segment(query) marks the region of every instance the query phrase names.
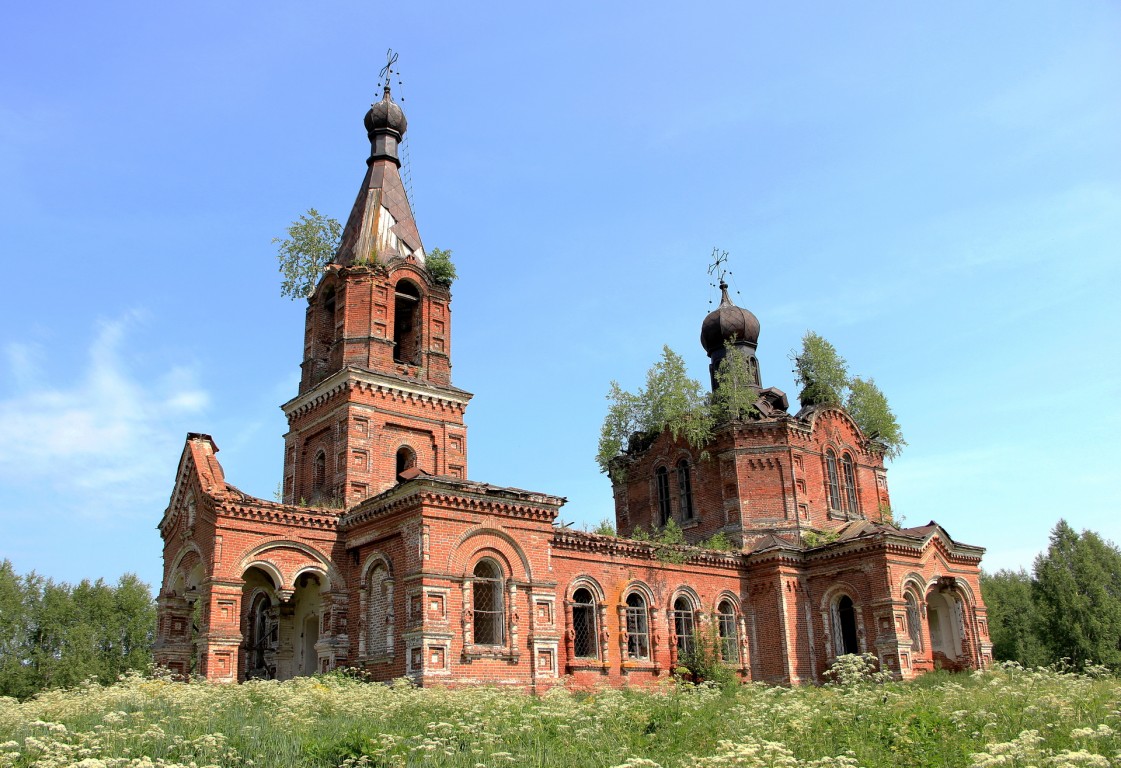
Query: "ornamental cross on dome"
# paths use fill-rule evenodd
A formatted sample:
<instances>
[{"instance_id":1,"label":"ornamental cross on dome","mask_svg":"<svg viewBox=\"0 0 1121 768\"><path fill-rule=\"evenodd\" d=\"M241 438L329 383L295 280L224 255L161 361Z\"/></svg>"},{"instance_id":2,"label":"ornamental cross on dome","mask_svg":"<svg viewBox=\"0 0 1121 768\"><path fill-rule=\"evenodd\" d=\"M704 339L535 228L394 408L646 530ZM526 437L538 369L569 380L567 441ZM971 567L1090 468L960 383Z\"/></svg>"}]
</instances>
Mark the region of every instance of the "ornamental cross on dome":
<instances>
[{"instance_id":1,"label":"ornamental cross on dome","mask_svg":"<svg viewBox=\"0 0 1121 768\"><path fill-rule=\"evenodd\" d=\"M379 78L385 78L384 86L389 86L394 71L393 67L396 63L399 55L390 48L386 52L387 63L379 72Z\"/></svg>"},{"instance_id":2,"label":"ornamental cross on dome","mask_svg":"<svg viewBox=\"0 0 1121 768\"><path fill-rule=\"evenodd\" d=\"M708 268L708 274L717 276L719 285L725 284L725 278L730 272L725 266L728 260L728 251L714 247L712 254L712 261Z\"/></svg>"}]
</instances>

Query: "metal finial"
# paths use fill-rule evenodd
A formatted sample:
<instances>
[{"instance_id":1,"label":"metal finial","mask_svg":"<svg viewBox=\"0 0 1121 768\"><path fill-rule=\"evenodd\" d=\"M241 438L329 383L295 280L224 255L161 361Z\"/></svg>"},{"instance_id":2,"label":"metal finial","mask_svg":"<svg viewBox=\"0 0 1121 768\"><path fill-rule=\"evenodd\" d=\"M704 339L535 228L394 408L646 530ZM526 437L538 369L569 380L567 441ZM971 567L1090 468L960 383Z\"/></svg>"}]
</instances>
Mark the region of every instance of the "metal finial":
<instances>
[{"instance_id":1,"label":"metal finial","mask_svg":"<svg viewBox=\"0 0 1121 768\"><path fill-rule=\"evenodd\" d=\"M719 284L724 284L726 276L732 274L724 266L728 260L728 251L714 247L712 254L712 262L708 268L708 275L717 275Z\"/></svg>"},{"instance_id":2,"label":"metal finial","mask_svg":"<svg viewBox=\"0 0 1121 768\"><path fill-rule=\"evenodd\" d=\"M390 48L386 52L387 63L379 72L379 78L385 78L384 86L388 87L391 83L391 78L395 71L393 67L396 63L399 55Z\"/></svg>"}]
</instances>

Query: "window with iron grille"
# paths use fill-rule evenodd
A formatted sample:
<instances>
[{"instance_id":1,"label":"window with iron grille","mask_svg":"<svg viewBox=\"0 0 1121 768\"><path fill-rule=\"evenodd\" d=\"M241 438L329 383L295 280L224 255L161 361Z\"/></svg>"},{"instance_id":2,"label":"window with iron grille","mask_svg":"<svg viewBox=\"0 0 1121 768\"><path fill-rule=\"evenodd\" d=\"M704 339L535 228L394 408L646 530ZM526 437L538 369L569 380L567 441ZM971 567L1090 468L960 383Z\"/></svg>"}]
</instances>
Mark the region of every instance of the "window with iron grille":
<instances>
[{"instance_id":1,"label":"window with iron grille","mask_svg":"<svg viewBox=\"0 0 1121 768\"><path fill-rule=\"evenodd\" d=\"M664 467L658 467L655 473L657 503L658 507L658 516L657 523L658 527L666 525L671 516L670 489L667 469Z\"/></svg>"},{"instance_id":2,"label":"window with iron grille","mask_svg":"<svg viewBox=\"0 0 1121 768\"><path fill-rule=\"evenodd\" d=\"M649 636L647 606L643 597L637 593L631 593L626 600L626 619L628 650L628 655L631 659L642 660L649 659Z\"/></svg>"},{"instance_id":3,"label":"window with iron grille","mask_svg":"<svg viewBox=\"0 0 1121 768\"><path fill-rule=\"evenodd\" d=\"M573 648L574 656L578 658L598 659L596 623L596 606L591 592L584 587L575 591L573 595L572 617L573 625Z\"/></svg>"},{"instance_id":4,"label":"window with iron grille","mask_svg":"<svg viewBox=\"0 0 1121 768\"><path fill-rule=\"evenodd\" d=\"M675 600L673 608L673 616L678 654L691 654L694 647L694 613L692 605L686 597L682 596Z\"/></svg>"},{"instance_id":5,"label":"window with iron grille","mask_svg":"<svg viewBox=\"0 0 1121 768\"><path fill-rule=\"evenodd\" d=\"M500 567L493 560L485 559L479 561L474 570L474 579L472 584L474 617L474 643L480 645L502 645L504 638L503 579Z\"/></svg>"},{"instance_id":6,"label":"window with iron grille","mask_svg":"<svg viewBox=\"0 0 1121 768\"><path fill-rule=\"evenodd\" d=\"M855 514L860 512L857 499L854 466L853 461L850 455L846 453L842 455L842 469L845 486L845 490L848 506L848 510Z\"/></svg>"},{"instance_id":7,"label":"window with iron grille","mask_svg":"<svg viewBox=\"0 0 1121 768\"><path fill-rule=\"evenodd\" d=\"M832 450L828 450L826 454L827 476L829 507L834 510L842 510L842 505L838 476L836 456Z\"/></svg>"},{"instance_id":8,"label":"window with iron grille","mask_svg":"<svg viewBox=\"0 0 1121 768\"><path fill-rule=\"evenodd\" d=\"M718 629L720 640L721 657L724 662L735 663L739 660L739 641L735 610L733 604L726 600L721 602L718 608Z\"/></svg>"},{"instance_id":9,"label":"window with iron grille","mask_svg":"<svg viewBox=\"0 0 1121 768\"><path fill-rule=\"evenodd\" d=\"M683 459L677 464L677 473L679 497L679 508L682 521L692 520L694 517L694 511L689 472L689 465L687 460Z\"/></svg>"}]
</instances>

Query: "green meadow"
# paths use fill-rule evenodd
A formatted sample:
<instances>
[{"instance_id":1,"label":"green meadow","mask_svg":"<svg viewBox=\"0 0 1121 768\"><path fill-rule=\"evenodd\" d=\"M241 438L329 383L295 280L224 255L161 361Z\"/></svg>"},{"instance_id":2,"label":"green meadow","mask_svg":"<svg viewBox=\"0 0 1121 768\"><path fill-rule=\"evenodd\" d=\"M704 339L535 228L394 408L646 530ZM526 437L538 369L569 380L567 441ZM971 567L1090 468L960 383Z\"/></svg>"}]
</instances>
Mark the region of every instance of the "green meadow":
<instances>
[{"instance_id":1,"label":"green meadow","mask_svg":"<svg viewBox=\"0 0 1121 768\"><path fill-rule=\"evenodd\" d=\"M365 683L339 675L228 686L130 675L117 683L45 692L30 700L0 699L0 767L205 766L452 766L466 768L498 766L680 767L745 766L1121 766L1121 680L1104 673L1078 674L1007 667L974 675L934 673L915 682L787 688L756 685L727 688L671 684L652 690L553 691L539 696L495 688L432 689Z\"/></svg>"}]
</instances>

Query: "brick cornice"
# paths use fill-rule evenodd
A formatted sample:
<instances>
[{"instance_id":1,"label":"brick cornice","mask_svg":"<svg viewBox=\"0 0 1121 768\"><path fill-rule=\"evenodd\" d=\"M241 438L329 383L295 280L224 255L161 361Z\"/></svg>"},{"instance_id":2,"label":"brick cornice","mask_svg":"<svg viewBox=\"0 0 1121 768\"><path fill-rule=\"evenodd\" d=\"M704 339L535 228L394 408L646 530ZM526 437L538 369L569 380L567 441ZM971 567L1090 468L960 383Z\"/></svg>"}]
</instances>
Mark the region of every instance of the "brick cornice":
<instances>
[{"instance_id":1,"label":"brick cornice","mask_svg":"<svg viewBox=\"0 0 1121 768\"><path fill-rule=\"evenodd\" d=\"M848 541L833 542L814 549L806 554L807 561L815 562L878 550L886 554L901 555L910 558L920 557L929 544L939 550L948 561L964 565L978 565L985 549L969 545L960 544L953 542L951 547L940 537L932 537L922 540L887 532L881 533Z\"/></svg>"},{"instance_id":2,"label":"brick cornice","mask_svg":"<svg viewBox=\"0 0 1121 768\"><path fill-rule=\"evenodd\" d=\"M342 510L333 511L268 502L263 500L249 499L236 500L226 499L217 501L214 507L216 517L246 520L322 530L337 530Z\"/></svg>"},{"instance_id":3,"label":"brick cornice","mask_svg":"<svg viewBox=\"0 0 1121 768\"><path fill-rule=\"evenodd\" d=\"M665 567L679 566L688 563L733 568L743 567L744 563L743 555L738 552L726 552L689 546L659 545L654 543L621 537L606 536L592 533L567 529L554 530L553 545L559 550L565 550L650 560L657 560L657 553L664 548L684 555L686 559L683 563L664 562Z\"/></svg>"},{"instance_id":4,"label":"brick cornice","mask_svg":"<svg viewBox=\"0 0 1121 768\"><path fill-rule=\"evenodd\" d=\"M435 507L446 510L503 516L548 523L552 523L566 499L517 489L499 487L442 477L426 477L403 484L363 502L340 519L339 526L343 529L350 529L367 521L403 509L425 507Z\"/></svg>"},{"instance_id":5,"label":"brick cornice","mask_svg":"<svg viewBox=\"0 0 1121 768\"><path fill-rule=\"evenodd\" d=\"M281 406L284 413L290 419L303 415L348 389L358 387L373 392L384 392L400 398L434 402L444 406L463 410L474 395L456 388L403 380L352 366L348 366L326 378L310 391L296 397Z\"/></svg>"}]
</instances>

